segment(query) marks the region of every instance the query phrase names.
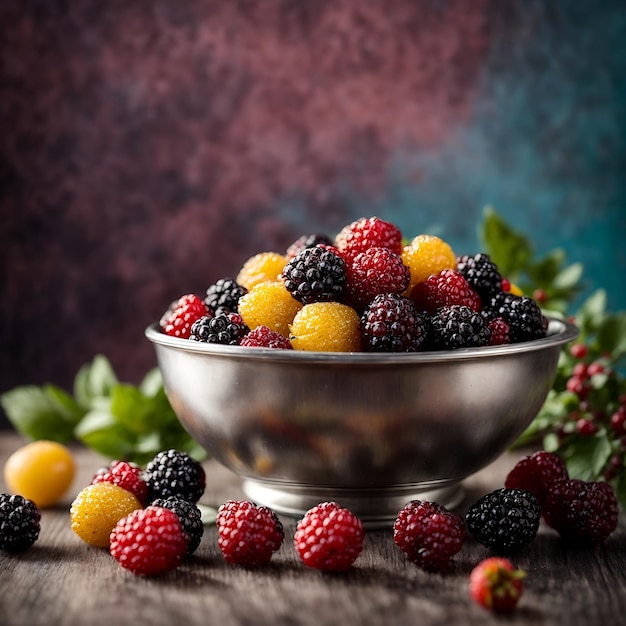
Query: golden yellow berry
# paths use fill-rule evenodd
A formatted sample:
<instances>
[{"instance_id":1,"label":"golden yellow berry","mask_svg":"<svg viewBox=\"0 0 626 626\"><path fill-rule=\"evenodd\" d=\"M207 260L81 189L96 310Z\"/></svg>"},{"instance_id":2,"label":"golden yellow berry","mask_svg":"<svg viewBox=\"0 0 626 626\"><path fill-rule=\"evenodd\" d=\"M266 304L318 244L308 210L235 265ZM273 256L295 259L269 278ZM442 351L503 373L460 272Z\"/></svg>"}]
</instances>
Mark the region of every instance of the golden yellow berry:
<instances>
[{"instance_id":1,"label":"golden yellow berry","mask_svg":"<svg viewBox=\"0 0 626 626\"><path fill-rule=\"evenodd\" d=\"M59 443L45 440L39 440L28 444L15 451L8 459L4 467L4 480L9 491L31 500L41 509L56 504L68 490L74 478L75 472L75 466L73 456L68 448Z\"/></svg>"},{"instance_id":2,"label":"golden yellow berry","mask_svg":"<svg viewBox=\"0 0 626 626\"><path fill-rule=\"evenodd\" d=\"M278 280L281 273L287 262L286 256L273 252L262 252L248 259L244 264L237 275L236 282L247 289L250 290L258 284L268 281L274 282Z\"/></svg>"},{"instance_id":3,"label":"golden yellow berry","mask_svg":"<svg viewBox=\"0 0 626 626\"><path fill-rule=\"evenodd\" d=\"M140 503L133 494L118 486L111 483L103 482L87 486L77 495L70 508L71 529L85 542L96 547L109 547L110 535L118 521L135 510L142 508Z\"/></svg>"},{"instance_id":4,"label":"golden yellow berry","mask_svg":"<svg viewBox=\"0 0 626 626\"><path fill-rule=\"evenodd\" d=\"M297 313L290 327L290 339L294 350L338 352L350 352L361 351L362 347L359 326L360 318L356 311L347 305L335 302L319 302L306 305Z\"/></svg>"},{"instance_id":5,"label":"golden yellow berry","mask_svg":"<svg viewBox=\"0 0 626 626\"><path fill-rule=\"evenodd\" d=\"M302 308L302 304L294 299L286 289L282 281L261 283L253 288L239 300L238 311L250 330L263 325L287 337L289 336L289 327L298 311Z\"/></svg>"},{"instance_id":6,"label":"golden yellow berry","mask_svg":"<svg viewBox=\"0 0 626 626\"><path fill-rule=\"evenodd\" d=\"M409 267L411 275L410 285L406 293L410 292L415 285L426 280L431 274L436 274L445 269L457 269L456 256L449 244L438 237L427 235L419 235L413 239L409 245L404 247L401 256L403 263Z\"/></svg>"},{"instance_id":7,"label":"golden yellow berry","mask_svg":"<svg viewBox=\"0 0 626 626\"><path fill-rule=\"evenodd\" d=\"M521 289L516 285L512 283L510 283L509 292L510 293L517 296L523 296L523 293Z\"/></svg>"}]
</instances>

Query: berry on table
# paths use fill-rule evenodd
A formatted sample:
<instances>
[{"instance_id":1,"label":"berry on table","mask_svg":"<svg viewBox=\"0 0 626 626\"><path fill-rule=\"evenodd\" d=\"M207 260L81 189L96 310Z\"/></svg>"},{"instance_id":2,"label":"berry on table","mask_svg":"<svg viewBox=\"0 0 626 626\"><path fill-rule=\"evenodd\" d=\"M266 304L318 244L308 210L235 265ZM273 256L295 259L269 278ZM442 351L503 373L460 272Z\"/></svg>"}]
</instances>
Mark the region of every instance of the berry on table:
<instances>
[{"instance_id":1,"label":"berry on table","mask_svg":"<svg viewBox=\"0 0 626 626\"><path fill-rule=\"evenodd\" d=\"M11 552L20 552L32 546L39 537L41 513L36 504L32 501L19 495L0 494L0 550Z\"/></svg>"},{"instance_id":2,"label":"berry on table","mask_svg":"<svg viewBox=\"0 0 626 626\"><path fill-rule=\"evenodd\" d=\"M346 264L343 258L332 251L322 246L316 246L304 250L286 264L281 275L285 287L294 299L303 304L310 304L316 302L339 302L343 300L347 281Z\"/></svg>"},{"instance_id":3,"label":"berry on table","mask_svg":"<svg viewBox=\"0 0 626 626\"><path fill-rule=\"evenodd\" d=\"M385 293L394 293L401 294L405 292L409 284L410 278L409 268L404 265L399 255L387 248L373 247L358 254L347 263L347 287L345 301L356 309L360 311L378 295Z\"/></svg>"},{"instance_id":4,"label":"berry on table","mask_svg":"<svg viewBox=\"0 0 626 626\"><path fill-rule=\"evenodd\" d=\"M175 496L195 504L203 495L206 485L206 474L201 464L185 452L172 449L165 451L161 451L146 465L145 474L148 487L148 503L158 498L167 498L171 496Z\"/></svg>"},{"instance_id":5,"label":"berry on table","mask_svg":"<svg viewBox=\"0 0 626 626\"><path fill-rule=\"evenodd\" d=\"M242 337L249 332L249 328L238 313L221 313L214 317L205 316L199 319L192 325L189 340L207 343L211 343L225 345L238 345Z\"/></svg>"},{"instance_id":6,"label":"berry on table","mask_svg":"<svg viewBox=\"0 0 626 626\"><path fill-rule=\"evenodd\" d=\"M71 504L70 513L71 528L81 539L92 546L101 547L109 547L110 535L112 530L119 520L133 511L141 508L141 504L133 494L119 486L108 482L102 482L83 488Z\"/></svg>"},{"instance_id":7,"label":"berry on table","mask_svg":"<svg viewBox=\"0 0 626 626\"><path fill-rule=\"evenodd\" d=\"M617 526L619 509L615 494L610 484L602 481L596 482L592 481L587 482L576 479L570 479L554 483L547 496L542 511L546 523L560 534L563 539L569 543L585 545L600 543L610 536Z\"/></svg>"},{"instance_id":8,"label":"berry on table","mask_svg":"<svg viewBox=\"0 0 626 626\"><path fill-rule=\"evenodd\" d=\"M523 579L527 574L522 570L516 569L508 559L497 557L491 557L484 560L474 567L470 574L469 591L471 598L479 605L485 609L500 613L508 613L515 609L523 592Z\"/></svg>"},{"instance_id":9,"label":"berry on table","mask_svg":"<svg viewBox=\"0 0 626 626\"><path fill-rule=\"evenodd\" d=\"M294 544L297 552L302 561L309 567L321 570L343 571L349 568L354 562L362 551L364 535L363 527L359 518L347 509L342 507L337 502L323 502L307 511L303 518L298 522L294 536Z\"/></svg>"},{"instance_id":10,"label":"berry on table","mask_svg":"<svg viewBox=\"0 0 626 626\"><path fill-rule=\"evenodd\" d=\"M461 550L466 533L465 526L461 517L437 503L415 500L407 504L399 513L394 524L394 542L408 557L415 564L428 571L439 571L445 569L453 556Z\"/></svg>"},{"instance_id":11,"label":"berry on table","mask_svg":"<svg viewBox=\"0 0 626 626\"><path fill-rule=\"evenodd\" d=\"M71 452L67 447L57 442L45 440L37 440L23 446L12 453L5 463L3 474L8 490L31 500L40 508L45 508L58 502L65 494L71 485L75 474L75 463Z\"/></svg>"},{"instance_id":12,"label":"berry on table","mask_svg":"<svg viewBox=\"0 0 626 626\"><path fill-rule=\"evenodd\" d=\"M522 489L514 488L503 488L490 492L482 497L470 507L465 517L466 526L469 533L480 543L497 552L508 553L524 547L533 541L539 528L541 509L536 497L531 493Z\"/></svg>"},{"instance_id":13,"label":"berry on table","mask_svg":"<svg viewBox=\"0 0 626 626\"><path fill-rule=\"evenodd\" d=\"M334 352L354 352L361 351L362 347L361 336L359 330L360 319L356 311L347 305L336 302L316 302L304 306L296 315L290 327L290 340L294 350Z\"/></svg>"},{"instance_id":14,"label":"berry on table","mask_svg":"<svg viewBox=\"0 0 626 626\"><path fill-rule=\"evenodd\" d=\"M181 563L188 550L188 539L182 528L178 515L172 510L158 506L150 506L145 509L137 510L122 518L110 532L110 554L118 561L121 566L137 575L146 576L158 575L176 569Z\"/></svg>"},{"instance_id":15,"label":"berry on table","mask_svg":"<svg viewBox=\"0 0 626 626\"><path fill-rule=\"evenodd\" d=\"M459 305L466 306L475 311L480 311L482 306L480 296L470 285L464 276L456 270L448 269L430 276L424 281L419 283L412 289L410 296L418 311L425 311L431 315L435 314L439 308L444 306Z\"/></svg>"},{"instance_id":16,"label":"berry on table","mask_svg":"<svg viewBox=\"0 0 626 626\"><path fill-rule=\"evenodd\" d=\"M298 311L303 307L302 303L293 298L282 281L260 283L239 300L239 312L244 322L251 330L259 326L264 326L288 338L289 332L289 327Z\"/></svg>"},{"instance_id":17,"label":"berry on table","mask_svg":"<svg viewBox=\"0 0 626 626\"><path fill-rule=\"evenodd\" d=\"M208 288L206 294L204 301L207 309L211 315L216 315L218 311L238 312L238 304L241 297L247 293L247 289L239 284L232 278L221 278Z\"/></svg>"},{"instance_id":18,"label":"berry on table","mask_svg":"<svg viewBox=\"0 0 626 626\"><path fill-rule=\"evenodd\" d=\"M103 482L111 483L119 486L134 494L143 507L147 502L147 484L144 478L143 471L137 465L123 461L113 461L109 466L96 473L90 484L97 484Z\"/></svg>"},{"instance_id":19,"label":"berry on table","mask_svg":"<svg viewBox=\"0 0 626 626\"><path fill-rule=\"evenodd\" d=\"M187 339L190 335L193 322L208 314L207 308L201 298L193 294L187 294L171 304L168 310L162 317L160 321L160 326L165 334L172 336Z\"/></svg>"},{"instance_id":20,"label":"berry on table","mask_svg":"<svg viewBox=\"0 0 626 626\"><path fill-rule=\"evenodd\" d=\"M275 512L267 507L256 505L248 501L239 501L229 500L221 505L218 510L216 521L218 532L218 545L224 558L228 563L248 567L256 567L264 565L270 561L272 556L280 547L284 538L284 532L283 527Z\"/></svg>"},{"instance_id":21,"label":"berry on table","mask_svg":"<svg viewBox=\"0 0 626 626\"><path fill-rule=\"evenodd\" d=\"M176 496L171 496L167 498L158 498L152 502L151 506L160 507L172 510L178 516L183 533L186 537L188 542L186 554L191 555L199 547L204 531L204 526L202 521L200 509L194 504Z\"/></svg>"},{"instance_id":22,"label":"berry on table","mask_svg":"<svg viewBox=\"0 0 626 626\"><path fill-rule=\"evenodd\" d=\"M392 293L377 295L366 309L360 319L360 330L363 343L363 347L366 352L413 352L425 349L429 335L430 321L428 316L417 311L411 300L398 294Z\"/></svg>"},{"instance_id":23,"label":"berry on table","mask_svg":"<svg viewBox=\"0 0 626 626\"><path fill-rule=\"evenodd\" d=\"M522 489L531 493L537 498L538 502L542 506L552 485L557 482L568 478L568 473L564 461L555 454L542 450L521 458L508 474L505 480L505 488L510 489Z\"/></svg>"}]
</instances>

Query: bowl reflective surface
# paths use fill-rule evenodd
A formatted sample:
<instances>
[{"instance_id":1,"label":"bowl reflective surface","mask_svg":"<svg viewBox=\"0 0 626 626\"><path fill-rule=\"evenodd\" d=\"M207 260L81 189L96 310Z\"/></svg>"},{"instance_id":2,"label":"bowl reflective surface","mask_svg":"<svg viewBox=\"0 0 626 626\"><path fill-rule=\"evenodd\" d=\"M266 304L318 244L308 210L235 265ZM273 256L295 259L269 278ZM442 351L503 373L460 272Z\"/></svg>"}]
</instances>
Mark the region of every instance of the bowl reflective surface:
<instances>
[{"instance_id":1,"label":"bowl reflective surface","mask_svg":"<svg viewBox=\"0 0 626 626\"><path fill-rule=\"evenodd\" d=\"M367 526L390 524L404 505L412 499L433 500L452 508L462 499L461 480L492 463L524 431L541 409L555 376L561 347L579 334L574 325L551 318L546 338L518 344L440 352L393 354L305 352L207 344L166 336L155 324L146 329L146 337L153 342L168 399L184 427L218 461L242 477L244 491L250 499L284 514L301 515L321 501L336 500L359 516Z\"/></svg>"}]
</instances>

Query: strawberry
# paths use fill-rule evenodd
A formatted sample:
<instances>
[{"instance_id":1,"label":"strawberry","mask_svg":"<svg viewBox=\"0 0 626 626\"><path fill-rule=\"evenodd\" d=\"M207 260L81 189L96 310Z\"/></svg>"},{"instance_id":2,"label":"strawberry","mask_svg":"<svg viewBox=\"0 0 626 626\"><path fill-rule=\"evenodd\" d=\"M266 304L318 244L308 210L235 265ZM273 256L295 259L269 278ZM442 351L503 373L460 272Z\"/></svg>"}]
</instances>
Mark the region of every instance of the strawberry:
<instances>
[{"instance_id":1,"label":"strawberry","mask_svg":"<svg viewBox=\"0 0 626 626\"><path fill-rule=\"evenodd\" d=\"M497 557L491 557L480 562L472 571L470 575L469 588L470 595L475 602L487 610L503 613L510 612L514 610L523 592L523 584L522 580L527 574L522 570L516 569L508 559Z\"/></svg>"}]
</instances>

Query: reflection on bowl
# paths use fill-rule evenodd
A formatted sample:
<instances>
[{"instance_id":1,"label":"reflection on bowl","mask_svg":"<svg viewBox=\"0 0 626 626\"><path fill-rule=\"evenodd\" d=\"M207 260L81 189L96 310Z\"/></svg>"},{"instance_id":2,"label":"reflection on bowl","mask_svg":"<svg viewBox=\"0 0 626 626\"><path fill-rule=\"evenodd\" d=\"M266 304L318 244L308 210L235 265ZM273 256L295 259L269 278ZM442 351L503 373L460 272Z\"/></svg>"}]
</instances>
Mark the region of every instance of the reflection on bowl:
<instances>
[{"instance_id":1,"label":"reflection on bowl","mask_svg":"<svg viewBox=\"0 0 626 626\"><path fill-rule=\"evenodd\" d=\"M577 337L577 329L567 322L551 318L546 338L524 343L441 352L390 354L302 352L199 343L167 336L155 324L146 329L146 336L153 342L169 400L184 427L217 460L244 478L244 490L249 498L285 514L299 515L323 500L336 500L360 516L367 525L387 524L410 499L430 499L451 507L460 502L462 480L492 462L521 434L538 413L553 383L561 346Z\"/></svg>"}]
</instances>

